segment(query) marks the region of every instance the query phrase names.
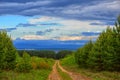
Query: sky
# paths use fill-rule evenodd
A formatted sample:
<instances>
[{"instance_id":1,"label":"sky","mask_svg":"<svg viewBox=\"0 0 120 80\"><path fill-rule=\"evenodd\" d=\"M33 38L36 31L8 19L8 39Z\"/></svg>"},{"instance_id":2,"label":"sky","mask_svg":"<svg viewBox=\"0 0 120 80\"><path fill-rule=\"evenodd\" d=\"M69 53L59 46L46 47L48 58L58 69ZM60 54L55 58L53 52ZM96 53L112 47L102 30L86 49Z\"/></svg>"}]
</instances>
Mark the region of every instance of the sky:
<instances>
[{"instance_id":1,"label":"sky","mask_svg":"<svg viewBox=\"0 0 120 80\"><path fill-rule=\"evenodd\" d=\"M112 27L117 17L120 13L120 0L0 0L0 30L6 30L13 40L58 40L62 41L73 40L83 40L96 39L101 32L106 29L106 27L110 26Z\"/></svg>"}]
</instances>

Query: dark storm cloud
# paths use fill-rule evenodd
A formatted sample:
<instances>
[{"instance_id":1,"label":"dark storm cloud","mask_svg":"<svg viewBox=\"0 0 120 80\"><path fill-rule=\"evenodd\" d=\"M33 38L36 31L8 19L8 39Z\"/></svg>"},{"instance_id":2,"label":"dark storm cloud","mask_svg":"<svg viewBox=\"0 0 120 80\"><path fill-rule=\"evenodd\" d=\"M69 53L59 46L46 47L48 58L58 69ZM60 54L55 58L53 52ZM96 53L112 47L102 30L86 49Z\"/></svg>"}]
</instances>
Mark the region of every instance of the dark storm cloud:
<instances>
[{"instance_id":1,"label":"dark storm cloud","mask_svg":"<svg viewBox=\"0 0 120 80\"><path fill-rule=\"evenodd\" d=\"M106 23L109 23L110 21L114 21L116 17L120 14L119 3L120 5L120 0L0 0L0 15L7 15L5 14L15 15L32 16L41 15L48 16L52 16L66 18L70 19L85 20L95 20L106 21Z\"/></svg>"}]
</instances>

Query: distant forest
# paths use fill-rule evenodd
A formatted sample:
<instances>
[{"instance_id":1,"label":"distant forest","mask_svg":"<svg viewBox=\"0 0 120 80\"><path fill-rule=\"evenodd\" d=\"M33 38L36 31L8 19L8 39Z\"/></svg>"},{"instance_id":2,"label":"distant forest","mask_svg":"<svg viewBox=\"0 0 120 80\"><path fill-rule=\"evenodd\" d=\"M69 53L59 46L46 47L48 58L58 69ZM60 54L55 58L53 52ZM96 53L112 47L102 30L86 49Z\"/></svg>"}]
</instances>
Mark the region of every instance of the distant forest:
<instances>
[{"instance_id":1,"label":"distant forest","mask_svg":"<svg viewBox=\"0 0 120 80\"><path fill-rule=\"evenodd\" d=\"M52 50L18 50L18 53L21 57L23 54L23 52L27 52L30 56L36 56L44 58L48 58L59 59L66 57L68 55L73 53L73 51L67 50L63 50L56 52Z\"/></svg>"}]
</instances>

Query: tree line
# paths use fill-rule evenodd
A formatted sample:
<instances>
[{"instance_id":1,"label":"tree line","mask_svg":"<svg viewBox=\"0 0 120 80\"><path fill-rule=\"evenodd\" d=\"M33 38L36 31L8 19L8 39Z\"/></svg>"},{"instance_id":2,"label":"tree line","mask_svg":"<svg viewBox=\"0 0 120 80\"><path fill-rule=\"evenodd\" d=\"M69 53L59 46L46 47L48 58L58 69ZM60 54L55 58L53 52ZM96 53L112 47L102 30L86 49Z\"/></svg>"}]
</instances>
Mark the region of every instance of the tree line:
<instances>
[{"instance_id":1,"label":"tree line","mask_svg":"<svg viewBox=\"0 0 120 80\"><path fill-rule=\"evenodd\" d=\"M88 68L92 68L90 69L101 71L105 70L112 71L120 71L120 15L117 19L116 23L115 21L115 26L112 28L108 27L106 30L101 33L95 42L91 41L91 40L85 45L81 48L78 49L75 53L75 57L77 64L81 67Z\"/></svg>"},{"instance_id":2,"label":"tree line","mask_svg":"<svg viewBox=\"0 0 120 80\"><path fill-rule=\"evenodd\" d=\"M17 50L19 55L22 56L24 51L26 52L31 56L35 56L44 58L48 58L59 59L66 57L68 55L73 53L73 51L67 50L63 50L59 51L56 53L55 51L51 50Z\"/></svg>"}]
</instances>

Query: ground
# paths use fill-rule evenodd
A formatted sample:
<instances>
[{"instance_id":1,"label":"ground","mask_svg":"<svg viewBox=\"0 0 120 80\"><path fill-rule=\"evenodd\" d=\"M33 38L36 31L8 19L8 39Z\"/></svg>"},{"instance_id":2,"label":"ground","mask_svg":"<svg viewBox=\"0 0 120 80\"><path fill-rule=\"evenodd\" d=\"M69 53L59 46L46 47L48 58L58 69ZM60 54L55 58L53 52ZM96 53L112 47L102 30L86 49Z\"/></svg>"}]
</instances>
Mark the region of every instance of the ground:
<instances>
[{"instance_id":1,"label":"ground","mask_svg":"<svg viewBox=\"0 0 120 80\"><path fill-rule=\"evenodd\" d=\"M92 80L84 76L81 76L80 74L73 72L65 70L60 64L61 63L57 60L54 65L53 68L53 69L50 75L49 76L48 80L62 80L62 79L57 70L57 65L59 69L60 68L62 72L64 72L69 75L70 78L71 76L72 80Z\"/></svg>"}]
</instances>

